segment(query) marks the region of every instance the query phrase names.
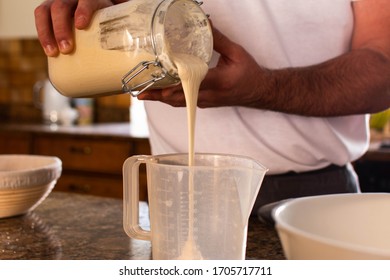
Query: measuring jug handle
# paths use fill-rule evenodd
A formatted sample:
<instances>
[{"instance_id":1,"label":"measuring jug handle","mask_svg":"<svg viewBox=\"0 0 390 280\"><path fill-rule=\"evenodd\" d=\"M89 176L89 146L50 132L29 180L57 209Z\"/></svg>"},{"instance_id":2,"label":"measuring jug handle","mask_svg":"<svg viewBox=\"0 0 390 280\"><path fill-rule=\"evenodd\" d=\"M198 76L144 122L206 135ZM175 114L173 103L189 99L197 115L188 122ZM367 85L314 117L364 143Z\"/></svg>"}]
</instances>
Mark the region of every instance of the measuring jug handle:
<instances>
[{"instance_id":1,"label":"measuring jug handle","mask_svg":"<svg viewBox=\"0 0 390 280\"><path fill-rule=\"evenodd\" d=\"M147 240L151 240L151 232L146 230L142 229L139 223L139 167L143 162L144 164L153 157L151 156L138 155L140 156L133 156L129 158L124 162L123 169L123 224L125 232L128 236L136 239Z\"/></svg>"}]
</instances>

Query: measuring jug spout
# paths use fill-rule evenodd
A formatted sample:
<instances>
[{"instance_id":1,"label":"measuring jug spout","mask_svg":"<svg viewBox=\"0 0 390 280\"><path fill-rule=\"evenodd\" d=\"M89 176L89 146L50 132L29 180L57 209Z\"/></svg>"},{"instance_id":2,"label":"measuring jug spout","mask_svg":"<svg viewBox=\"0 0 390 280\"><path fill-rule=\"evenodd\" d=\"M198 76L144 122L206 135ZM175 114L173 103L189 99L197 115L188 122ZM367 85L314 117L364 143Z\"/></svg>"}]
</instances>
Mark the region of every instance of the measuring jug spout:
<instances>
[{"instance_id":1,"label":"measuring jug spout","mask_svg":"<svg viewBox=\"0 0 390 280\"><path fill-rule=\"evenodd\" d=\"M239 175L239 181L237 184L237 194L240 199L241 208L242 212L242 217L243 221L248 221L254 205L262 183L265 175L268 169L263 166L259 163L253 160L253 166L242 171Z\"/></svg>"},{"instance_id":2,"label":"measuring jug spout","mask_svg":"<svg viewBox=\"0 0 390 280\"><path fill-rule=\"evenodd\" d=\"M259 163L250 158L241 156L217 154L195 154L194 165L188 166L188 154L171 154L152 156L134 156L126 160L123 168L124 182L124 227L127 234L133 238L152 241L152 259L245 259L247 227L249 216L267 169ZM138 221L139 214L138 209L139 167L141 163L146 165L150 224L150 232L141 228Z\"/></svg>"}]
</instances>

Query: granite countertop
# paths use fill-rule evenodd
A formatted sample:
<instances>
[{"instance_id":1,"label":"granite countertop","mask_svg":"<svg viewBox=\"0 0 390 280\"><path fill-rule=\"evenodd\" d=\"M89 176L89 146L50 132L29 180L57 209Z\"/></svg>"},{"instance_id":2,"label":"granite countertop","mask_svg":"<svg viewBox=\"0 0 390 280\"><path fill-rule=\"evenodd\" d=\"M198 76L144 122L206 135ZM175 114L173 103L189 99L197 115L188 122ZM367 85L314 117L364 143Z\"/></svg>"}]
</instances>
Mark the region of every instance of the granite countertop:
<instances>
[{"instance_id":1,"label":"granite countertop","mask_svg":"<svg viewBox=\"0 0 390 280\"><path fill-rule=\"evenodd\" d=\"M33 211L26 215L10 218L0 219L0 259L27 260L37 259L94 260L98 259L121 260L127 259L138 260L151 259L151 242L131 239L125 234L122 224L122 200L86 195L59 192L53 191L46 200ZM279 239L273 226L262 223L255 218L250 218L247 241L247 259L284 259ZM143 202L140 209L140 224L144 227L149 226L147 205Z\"/></svg>"}]
</instances>

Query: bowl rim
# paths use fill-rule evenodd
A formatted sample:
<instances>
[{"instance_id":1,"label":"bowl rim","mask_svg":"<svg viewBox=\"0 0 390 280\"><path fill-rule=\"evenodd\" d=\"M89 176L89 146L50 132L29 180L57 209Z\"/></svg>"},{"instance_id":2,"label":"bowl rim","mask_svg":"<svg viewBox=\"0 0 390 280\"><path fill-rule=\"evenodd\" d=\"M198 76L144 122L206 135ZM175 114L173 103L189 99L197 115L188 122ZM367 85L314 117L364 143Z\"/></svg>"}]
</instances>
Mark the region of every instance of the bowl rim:
<instances>
[{"instance_id":1,"label":"bowl rim","mask_svg":"<svg viewBox=\"0 0 390 280\"><path fill-rule=\"evenodd\" d=\"M18 188L28 188L30 183L33 185L30 186L42 185L54 180L56 180L60 177L62 170L62 161L58 157L54 156L41 155L19 154L4 154L0 155L0 159L18 160L18 161L22 160L26 158L35 159L46 159L49 161L43 165L39 167L14 170L0 171L0 190L6 190Z\"/></svg>"},{"instance_id":2,"label":"bowl rim","mask_svg":"<svg viewBox=\"0 0 390 280\"><path fill-rule=\"evenodd\" d=\"M282 211L288 211L288 206L296 204L308 200L330 199L333 197L352 197L357 195L361 197L365 196L370 197L381 197L385 196L390 198L390 193L379 192L377 193L353 193L331 194L303 197L298 198L287 201L278 206L272 211L272 215L275 222L275 227L277 231L281 230L285 230L291 232L291 233L300 235L307 239L336 247L343 248L351 251L368 253L369 254L383 257L388 258L390 257L390 250L386 250L363 245L360 245L353 243L345 241L340 241L335 239L322 236L309 232L300 229L296 227L289 224L281 218Z\"/></svg>"}]
</instances>

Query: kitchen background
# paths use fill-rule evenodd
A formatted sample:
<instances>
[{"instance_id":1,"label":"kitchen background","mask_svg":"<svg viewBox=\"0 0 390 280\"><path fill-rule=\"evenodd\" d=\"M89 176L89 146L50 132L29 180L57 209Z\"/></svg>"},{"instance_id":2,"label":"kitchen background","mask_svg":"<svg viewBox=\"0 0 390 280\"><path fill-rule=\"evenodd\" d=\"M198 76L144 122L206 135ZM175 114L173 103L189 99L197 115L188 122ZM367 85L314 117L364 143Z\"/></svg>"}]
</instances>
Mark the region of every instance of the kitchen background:
<instances>
[{"instance_id":1,"label":"kitchen background","mask_svg":"<svg viewBox=\"0 0 390 280\"><path fill-rule=\"evenodd\" d=\"M90 99L74 99L68 100L66 105L69 110L69 104L79 111L79 115L72 126L60 124L49 125L43 110L37 106L34 97L34 86L43 81L47 81L48 76L47 59L41 47L36 34L34 19L34 9L44 0L0 0L0 154L32 154L56 156L62 160L63 172L55 187L55 191L66 191L110 197L122 197L122 164L130 156L138 154L150 154L150 150L146 125L140 102L134 102L130 107L131 97L127 94L122 94ZM44 89L41 93L41 101L46 104L49 91L56 102L65 98L57 92ZM143 169L140 175L140 200L146 200L146 175ZM85 112L91 112L90 118L86 118ZM61 106L65 103L61 101Z\"/></svg>"},{"instance_id":2,"label":"kitchen background","mask_svg":"<svg viewBox=\"0 0 390 280\"><path fill-rule=\"evenodd\" d=\"M37 38L34 21L34 10L43 0L22 0L16 1L4 0L0 0L0 122L5 122L42 123L42 111L34 105L33 90L35 83L45 80L48 76L47 67L47 59L41 47ZM129 121L129 111L130 99L129 95L117 95L113 96L96 98L91 101L93 108L93 122L99 123L110 122L124 122Z\"/></svg>"},{"instance_id":3,"label":"kitchen background","mask_svg":"<svg viewBox=\"0 0 390 280\"><path fill-rule=\"evenodd\" d=\"M30 39L18 38L4 38L0 40L0 122L5 122L42 123L42 113L40 109L35 106L33 98L33 88L36 82L41 81L47 78L47 59L39 43L38 39L34 38ZM93 108L93 120L96 123L109 122L122 122L129 121L129 114L130 96L126 94L91 99Z\"/></svg>"}]
</instances>

